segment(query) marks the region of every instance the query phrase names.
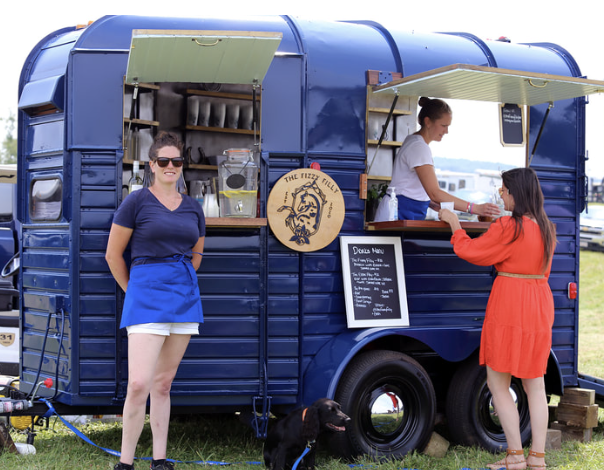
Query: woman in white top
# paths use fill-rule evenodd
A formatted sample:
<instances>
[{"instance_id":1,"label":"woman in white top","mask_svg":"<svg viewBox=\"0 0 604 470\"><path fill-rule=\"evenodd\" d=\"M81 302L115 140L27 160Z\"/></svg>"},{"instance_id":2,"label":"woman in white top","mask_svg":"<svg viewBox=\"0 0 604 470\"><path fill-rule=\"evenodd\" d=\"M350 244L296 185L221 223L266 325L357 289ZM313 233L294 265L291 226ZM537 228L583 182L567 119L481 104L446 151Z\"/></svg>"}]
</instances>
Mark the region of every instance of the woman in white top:
<instances>
[{"instance_id":1,"label":"woman in white top","mask_svg":"<svg viewBox=\"0 0 604 470\"><path fill-rule=\"evenodd\" d=\"M452 120L452 110L444 100L421 97L418 103L421 108L418 118L420 130L407 137L398 152L394 162L392 179L389 188L395 188L398 201L398 220L424 220L431 201L435 203L433 208L438 211L442 202L453 202L455 210L485 216L494 217L499 215L500 210L497 205L489 203L475 204L456 197L442 190L439 186L434 167L434 163L429 144L434 141L440 142L448 130ZM381 201L376 214L375 221L382 221L387 220L389 193Z\"/></svg>"}]
</instances>

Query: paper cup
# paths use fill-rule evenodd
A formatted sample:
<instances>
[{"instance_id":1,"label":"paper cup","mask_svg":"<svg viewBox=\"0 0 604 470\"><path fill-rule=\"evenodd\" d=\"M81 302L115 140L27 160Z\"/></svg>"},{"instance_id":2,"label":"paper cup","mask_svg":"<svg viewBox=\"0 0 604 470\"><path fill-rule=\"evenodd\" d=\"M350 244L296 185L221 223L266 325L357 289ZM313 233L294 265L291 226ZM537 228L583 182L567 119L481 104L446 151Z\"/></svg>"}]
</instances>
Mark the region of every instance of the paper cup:
<instances>
[{"instance_id":1,"label":"paper cup","mask_svg":"<svg viewBox=\"0 0 604 470\"><path fill-rule=\"evenodd\" d=\"M233 129L237 129L238 127L240 115L240 105L236 104L228 104L226 110L226 127Z\"/></svg>"},{"instance_id":2,"label":"paper cup","mask_svg":"<svg viewBox=\"0 0 604 470\"><path fill-rule=\"evenodd\" d=\"M441 209L447 209L453 211L454 209L454 202L441 202L440 205ZM440 219L438 215L438 213L436 213L436 215L435 220L440 221Z\"/></svg>"},{"instance_id":3,"label":"paper cup","mask_svg":"<svg viewBox=\"0 0 604 470\"><path fill-rule=\"evenodd\" d=\"M191 125L193 126L197 125L198 118L199 112L199 105L200 103L198 97L194 96L189 96L187 99L187 125Z\"/></svg>"},{"instance_id":4,"label":"paper cup","mask_svg":"<svg viewBox=\"0 0 604 470\"><path fill-rule=\"evenodd\" d=\"M214 127L223 128L225 123L226 113L226 103L216 102L212 104L212 116L211 125Z\"/></svg>"},{"instance_id":5,"label":"paper cup","mask_svg":"<svg viewBox=\"0 0 604 470\"><path fill-rule=\"evenodd\" d=\"M210 122L211 108L211 103L208 99L204 101L200 101L199 106L199 114L198 118L197 125L205 127L208 127Z\"/></svg>"}]
</instances>

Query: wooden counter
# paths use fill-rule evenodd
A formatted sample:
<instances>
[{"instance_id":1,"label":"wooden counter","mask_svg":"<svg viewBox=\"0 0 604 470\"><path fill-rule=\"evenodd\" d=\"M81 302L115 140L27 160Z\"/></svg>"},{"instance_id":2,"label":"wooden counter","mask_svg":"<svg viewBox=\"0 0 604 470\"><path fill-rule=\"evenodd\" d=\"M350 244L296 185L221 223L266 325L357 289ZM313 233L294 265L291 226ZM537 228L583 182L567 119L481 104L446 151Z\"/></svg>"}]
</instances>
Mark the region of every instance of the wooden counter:
<instances>
[{"instance_id":1,"label":"wooden counter","mask_svg":"<svg viewBox=\"0 0 604 470\"><path fill-rule=\"evenodd\" d=\"M398 221L382 222L368 222L365 226L366 230L371 231L432 231L442 232L451 231L450 226L446 223L441 221L423 220L396 220ZM461 227L468 232L485 232L489 227L492 222L465 222L461 221Z\"/></svg>"},{"instance_id":2,"label":"wooden counter","mask_svg":"<svg viewBox=\"0 0 604 470\"><path fill-rule=\"evenodd\" d=\"M234 228L238 227L251 228L257 228L262 227L267 225L267 218L246 218L238 217L240 218L230 217L210 217L205 219L206 223L206 227L225 227Z\"/></svg>"}]
</instances>

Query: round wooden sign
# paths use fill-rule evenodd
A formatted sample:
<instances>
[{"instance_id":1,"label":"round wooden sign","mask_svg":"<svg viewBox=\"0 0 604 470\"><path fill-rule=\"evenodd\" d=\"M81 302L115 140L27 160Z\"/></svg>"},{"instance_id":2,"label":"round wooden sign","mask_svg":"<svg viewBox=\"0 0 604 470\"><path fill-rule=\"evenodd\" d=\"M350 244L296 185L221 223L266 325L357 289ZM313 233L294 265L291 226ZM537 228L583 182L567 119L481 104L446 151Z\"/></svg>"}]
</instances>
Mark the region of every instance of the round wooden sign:
<instances>
[{"instance_id":1,"label":"round wooden sign","mask_svg":"<svg viewBox=\"0 0 604 470\"><path fill-rule=\"evenodd\" d=\"M300 169L289 172L279 179L275 184L269 195L267 203L267 216L270 228L279 241L293 250L305 252L317 251L328 245L336 238L340 231L344 220L345 208L343 196L337 184L326 173L313 169Z\"/></svg>"}]
</instances>

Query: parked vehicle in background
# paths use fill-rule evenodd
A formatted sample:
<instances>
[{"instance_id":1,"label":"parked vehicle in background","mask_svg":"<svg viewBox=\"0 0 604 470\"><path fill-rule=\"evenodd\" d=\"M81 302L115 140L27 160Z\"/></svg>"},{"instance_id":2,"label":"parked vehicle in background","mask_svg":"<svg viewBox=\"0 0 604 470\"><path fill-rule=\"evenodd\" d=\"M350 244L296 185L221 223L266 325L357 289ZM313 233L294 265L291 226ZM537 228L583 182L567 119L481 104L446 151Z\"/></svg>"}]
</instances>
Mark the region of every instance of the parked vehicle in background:
<instances>
[{"instance_id":1,"label":"parked vehicle in background","mask_svg":"<svg viewBox=\"0 0 604 470\"><path fill-rule=\"evenodd\" d=\"M14 217L16 201L17 164L5 164L0 166L0 268L1 272L0 283L0 375L19 375L19 325L18 292L15 288L16 284L16 276L12 275L18 270L18 247L16 237L17 232Z\"/></svg>"},{"instance_id":2,"label":"parked vehicle in background","mask_svg":"<svg viewBox=\"0 0 604 470\"><path fill-rule=\"evenodd\" d=\"M580 214L580 247L596 251L604 251L604 205L591 205Z\"/></svg>"}]
</instances>

